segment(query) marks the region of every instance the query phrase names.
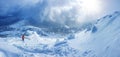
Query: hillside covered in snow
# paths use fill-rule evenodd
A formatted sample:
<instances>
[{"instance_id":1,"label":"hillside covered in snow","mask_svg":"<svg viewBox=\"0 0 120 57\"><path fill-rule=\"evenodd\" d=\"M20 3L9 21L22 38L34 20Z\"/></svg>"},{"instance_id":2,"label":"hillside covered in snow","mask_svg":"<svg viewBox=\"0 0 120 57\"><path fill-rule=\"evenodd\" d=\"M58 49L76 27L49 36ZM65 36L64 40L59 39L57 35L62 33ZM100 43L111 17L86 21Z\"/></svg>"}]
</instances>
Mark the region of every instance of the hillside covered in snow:
<instances>
[{"instance_id":1,"label":"hillside covered in snow","mask_svg":"<svg viewBox=\"0 0 120 57\"><path fill-rule=\"evenodd\" d=\"M55 30L53 31L49 31L48 28L37 27L32 25L28 24L26 20L15 21L15 23L11 20L13 23L4 24L2 23L0 25L0 57L120 57L120 20L120 12L118 11L117 11L112 14L107 15L99 19L92 23L84 24L84 26L80 26L79 28L72 28L68 26L65 25L61 27L58 27L61 29L57 30L59 29L57 28L51 28ZM5 23L5 18L6 20L10 18L15 19L12 17L8 17L8 16L6 17L0 17L0 22L4 21L4 23ZM25 41L22 41L21 36L23 34L25 34Z\"/></svg>"},{"instance_id":2,"label":"hillside covered in snow","mask_svg":"<svg viewBox=\"0 0 120 57\"><path fill-rule=\"evenodd\" d=\"M120 0L0 0L0 57L120 57L120 8L119 4Z\"/></svg>"}]
</instances>

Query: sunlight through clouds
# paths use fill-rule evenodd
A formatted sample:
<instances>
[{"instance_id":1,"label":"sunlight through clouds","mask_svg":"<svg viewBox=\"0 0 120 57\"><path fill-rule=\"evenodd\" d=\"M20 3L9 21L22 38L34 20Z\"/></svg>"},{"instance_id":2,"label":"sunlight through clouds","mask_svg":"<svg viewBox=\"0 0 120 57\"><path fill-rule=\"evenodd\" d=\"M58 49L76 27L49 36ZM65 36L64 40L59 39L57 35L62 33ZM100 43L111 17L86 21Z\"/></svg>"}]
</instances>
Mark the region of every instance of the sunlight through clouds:
<instances>
[{"instance_id":1,"label":"sunlight through clouds","mask_svg":"<svg viewBox=\"0 0 120 57\"><path fill-rule=\"evenodd\" d=\"M92 13L97 14L95 13L100 13L100 12L102 8L100 4L100 1L98 0L82 0L82 5L81 3L82 9L84 12L87 12L91 14Z\"/></svg>"}]
</instances>

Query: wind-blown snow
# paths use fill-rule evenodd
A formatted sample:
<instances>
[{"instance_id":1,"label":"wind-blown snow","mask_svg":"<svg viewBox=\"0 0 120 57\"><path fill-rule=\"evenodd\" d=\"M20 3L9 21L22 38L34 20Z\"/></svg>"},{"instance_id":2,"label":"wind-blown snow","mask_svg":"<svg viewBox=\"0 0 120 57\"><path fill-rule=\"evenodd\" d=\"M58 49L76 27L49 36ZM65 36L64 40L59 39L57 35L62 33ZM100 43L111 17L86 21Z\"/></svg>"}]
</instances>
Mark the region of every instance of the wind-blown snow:
<instances>
[{"instance_id":1,"label":"wind-blown snow","mask_svg":"<svg viewBox=\"0 0 120 57\"><path fill-rule=\"evenodd\" d=\"M120 32L120 24L119 26L120 22L119 23L120 19L120 12L115 12L114 14L110 15L108 15L100 19L99 20L96 24L93 24L97 27L97 31L94 33L91 32L93 31L85 32L84 31L76 34L76 39L69 41L69 43L72 47L85 51L90 50L90 51L86 57L95 57L93 56L98 57L119 57L120 55L119 56L120 48L119 50L120 46L119 47L120 40L119 42L120 38L119 40ZM93 52L95 53L92 53Z\"/></svg>"},{"instance_id":2,"label":"wind-blown snow","mask_svg":"<svg viewBox=\"0 0 120 57\"><path fill-rule=\"evenodd\" d=\"M13 24L7 27L7 31L6 29L1 29L0 34L0 56L3 57L119 57L120 55L120 38L119 40L120 32L120 12L116 11L116 12L110 15L106 15L106 16L99 19L96 22L88 24L82 27L82 29L77 31L78 32L73 32L65 35L53 34L55 33L45 31L38 27L33 26L29 25L25 25L26 21L23 20L19 22ZM22 41L21 39L21 35L24 34L25 32L25 41ZM4 28L3 26L2 28ZM72 30L71 28L70 30Z\"/></svg>"}]
</instances>

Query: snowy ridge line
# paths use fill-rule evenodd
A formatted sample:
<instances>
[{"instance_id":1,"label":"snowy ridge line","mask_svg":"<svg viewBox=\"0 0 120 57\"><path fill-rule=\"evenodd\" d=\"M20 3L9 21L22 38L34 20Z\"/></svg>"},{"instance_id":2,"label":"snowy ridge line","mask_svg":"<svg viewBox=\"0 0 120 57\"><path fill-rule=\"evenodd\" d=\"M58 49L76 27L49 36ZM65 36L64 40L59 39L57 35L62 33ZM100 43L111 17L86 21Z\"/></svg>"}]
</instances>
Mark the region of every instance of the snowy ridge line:
<instances>
[{"instance_id":1,"label":"snowy ridge line","mask_svg":"<svg viewBox=\"0 0 120 57\"><path fill-rule=\"evenodd\" d=\"M16 27L19 29L17 33L21 34L27 31L26 35L27 35L25 40L24 42L20 39L22 38L15 35L11 36L13 37L0 38L0 54L5 57L8 55L10 55L7 57L41 57L39 56L46 57L79 57L115 57L120 56L119 51L120 53L120 45L119 47L120 39L119 40L120 32L120 24L120 15L119 13L116 13L109 15L106 17L102 19L102 18L95 24L91 24L91 23L82 27L84 28L83 30L76 33L67 34L69 35L65 37L54 36L56 35L54 34L49 34L45 32L40 28L32 26L24 26L20 28L14 24L13 27L15 26ZM46 34L51 36L52 37L46 36L42 37L40 33L42 33ZM14 31L9 31L12 32L16 32ZM8 33L7 31L6 33ZM36 32L40 32L38 33Z\"/></svg>"}]
</instances>

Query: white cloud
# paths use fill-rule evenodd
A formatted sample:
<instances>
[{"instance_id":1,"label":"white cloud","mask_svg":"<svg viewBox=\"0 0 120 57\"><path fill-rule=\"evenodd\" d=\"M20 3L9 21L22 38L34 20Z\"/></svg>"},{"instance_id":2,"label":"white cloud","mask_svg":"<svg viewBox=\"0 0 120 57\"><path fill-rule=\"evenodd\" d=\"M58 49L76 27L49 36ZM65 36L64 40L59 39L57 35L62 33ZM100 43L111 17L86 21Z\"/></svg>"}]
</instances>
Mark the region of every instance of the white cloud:
<instances>
[{"instance_id":1,"label":"white cloud","mask_svg":"<svg viewBox=\"0 0 120 57\"><path fill-rule=\"evenodd\" d=\"M10 9L6 11L6 9L6 7L4 11L7 13L12 11L10 10L13 9L14 9L14 8L17 4L19 9L17 10L21 12L17 14L21 15L19 16L29 21L29 19L31 24L36 23L33 25L39 26L39 24L43 23L41 22L45 23L43 22L53 23L60 24L64 26L65 25L72 27L79 27L77 26L80 22L80 24L85 22L86 21L90 20L94 18L93 15L91 18L91 14L94 12L89 12L89 13L88 15L88 11L83 11L83 9L84 5L82 8L81 2L82 4L81 0L16 0L18 1L14 0L10 0L12 1L10 2L5 3L10 5L7 9ZM1 6L4 7L4 5ZM15 11L17 9L13 10ZM11 4L12 2L12 6Z\"/></svg>"}]
</instances>

